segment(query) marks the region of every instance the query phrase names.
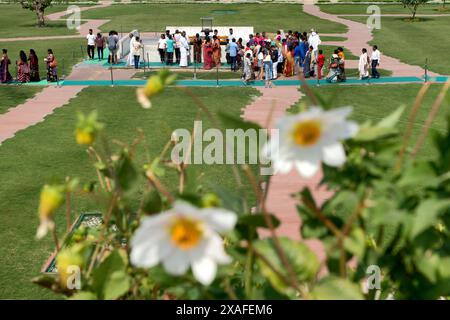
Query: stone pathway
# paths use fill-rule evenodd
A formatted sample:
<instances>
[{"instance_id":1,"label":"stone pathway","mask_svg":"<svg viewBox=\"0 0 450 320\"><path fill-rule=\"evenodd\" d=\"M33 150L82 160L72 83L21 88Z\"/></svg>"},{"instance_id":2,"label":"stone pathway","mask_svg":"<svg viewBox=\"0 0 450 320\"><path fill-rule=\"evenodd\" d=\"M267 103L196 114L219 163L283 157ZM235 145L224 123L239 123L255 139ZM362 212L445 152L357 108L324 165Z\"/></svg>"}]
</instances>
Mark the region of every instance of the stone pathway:
<instances>
[{"instance_id":1,"label":"stone pathway","mask_svg":"<svg viewBox=\"0 0 450 320\"><path fill-rule=\"evenodd\" d=\"M277 234L281 236L286 236L296 240L300 239L300 230L301 222L296 207L298 200L293 198L291 194L301 191L304 187L308 186L311 190L316 201L320 204L332 194L323 187L317 188L323 173L319 173L313 177L308 179L303 178L298 175L297 171L293 170L288 174L277 174L271 177L271 181L267 197L267 207L268 211L274 214L282 222L277 229ZM284 115L287 109L301 99L302 95L298 87L275 87L271 88L257 88L262 95L245 108L243 114L243 119L257 123L266 128L273 128L277 119ZM321 261L324 261L325 257L323 246L318 240L309 240L305 242L318 256ZM261 232L261 235L268 235L268 232Z\"/></svg>"},{"instance_id":2,"label":"stone pathway","mask_svg":"<svg viewBox=\"0 0 450 320\"><path fill-rule=\"evenodd\" d=\"M303 11L308 14L319 17L319 18L336 22L348 26L348 31L344 36L348 39L339 43L354 55L359 56L363 47L368 48L372 47L367 43L374 39L373 38L372 31L364 24L359 22L351 21L335 15L326 13L321 11L319 6L313 5L303 5ZM388 56L382 53L380 68L390 70L393 72L392 76L415 76L420 77L424 75L424 69L418 66L415 66L404 63L397 59ZM348 61L347 68L352 68L358 65L356 61ZM437 76L438 74L429 71L429 76ZM328 44L325 41L324 44Z\"/></svg>"},{"instance_id":3,"label":"stone pathway","mask_svg":"<svg viewBox=\"0 0 450 320\"><path fill-rule=\"evenodd\" d=\"M25 129L42 121L57 108L66 104L81 91L85 87L81 86L64 87L48 86L38 93L32 98L17 106L10 109L7 113L0 115L0 145L6 140L13 137L18 131Z\"/></svg>"}]
</instances>

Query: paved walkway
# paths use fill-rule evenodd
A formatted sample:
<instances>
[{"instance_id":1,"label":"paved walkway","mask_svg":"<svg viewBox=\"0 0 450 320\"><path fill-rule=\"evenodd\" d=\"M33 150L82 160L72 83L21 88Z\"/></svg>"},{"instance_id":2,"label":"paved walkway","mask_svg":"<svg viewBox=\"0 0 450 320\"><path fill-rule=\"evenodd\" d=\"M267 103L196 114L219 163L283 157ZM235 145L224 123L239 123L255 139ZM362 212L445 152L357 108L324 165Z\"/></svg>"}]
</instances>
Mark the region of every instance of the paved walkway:
<instances>
[{"instance_id":1,"label":"paved walkway","mask_svg":"<svg viewBox=\"0 0 450 320\"><path fill-rule=\"evenodd\" d=\"M295 239L300 239L300 228L301 222L296 207L298 200L293 198L291 194L301 191L304 187L308 186L311 190L316 201L320 204L332 194L323 187L317 188L323 173L319 173L313 177L308 179L300 177L296 171L292 170L289 174L277 174L272 176L267 199L268 211L277 216L282 223L277 229L277 234L281 236L285 236ZM243 119L257 123L266 128L273 128L277 119L284 115L286 110L301 99L302 94L297 87L275 87L271 88L257 88L262 95L245 108L243 114ZM306 243L318 256L322 262L325 258L323 245L317 240L307 240ZM262 232L265 236L268 232Z\"/></svg>"},{"instance_id":2,"label":"paved walkway","mask_svg":"<svg viewBox=\"0 0 450 320\"><path fill-rule=\"evenodd\" d=\"M313 5L304 5L303 10L305 13L316 16L322 19L333 21L348 26L348 31L344 36L348 39L339 43L353 54L359 56L363 47L368 48L372 47L368 44L373 38L372 32L365 24L345 19L332 14L326 13L321 11L319 6ZM381 60L380 68L390 70L393 72L393 76L413 76L420 77L424 75L424 70L420 67L406 64L395 58L393 58L383 54ZM429 76L437 76L437 73L429 72ZM346 67L354 67L354 61L350 66L350 64Z\"/></svg>"},{"instance_id":3,"label":"paved walkway","mask_svg":"<svg viewBox=\"0 0 450 320\"><path fill-rule=\"evenodd\" d=\"M0 115L0 145L7 139L11 138L19 131L25 129L42 121L57 108L67 103L81 91L85 87L81 86L64 87L48 86L38 93L32 98L17 106L10 109L7 113Z\"/></svg>"}]
</instances>

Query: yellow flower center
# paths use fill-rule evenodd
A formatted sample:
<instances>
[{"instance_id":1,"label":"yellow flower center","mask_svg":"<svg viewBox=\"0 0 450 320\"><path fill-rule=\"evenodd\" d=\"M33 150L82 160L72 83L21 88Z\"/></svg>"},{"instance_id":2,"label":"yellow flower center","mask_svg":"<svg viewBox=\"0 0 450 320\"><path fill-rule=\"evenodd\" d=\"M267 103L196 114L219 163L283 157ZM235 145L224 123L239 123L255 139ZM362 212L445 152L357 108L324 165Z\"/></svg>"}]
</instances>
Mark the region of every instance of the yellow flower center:
<instances>
[{"instance_id":1,"label":"yellow flower center","mask_svg":"<svg viewBox=\"0 0 450 320\"><path fill-rule=\"evenodd\" d=\"M182 249L190 249L196 246L199 242L203 234L202 226L200 222L195 220L183 217L175 219L171 226L170 231L171 239L174 244L178 247Z\"/></svg>"},{"instance_id":2,"label":"yellow flower center","mask_svg":"<svg viewBox=\"0 0 450 320\"><path fill-rule=\"evenodd\" d=\"M301 146L310 146L316 143L319 139L321 135L321 126L319 121L315 120L308 120L297 123L294 127L292 132L292 136L295 143Z\"/></svg>"}]
</instances>

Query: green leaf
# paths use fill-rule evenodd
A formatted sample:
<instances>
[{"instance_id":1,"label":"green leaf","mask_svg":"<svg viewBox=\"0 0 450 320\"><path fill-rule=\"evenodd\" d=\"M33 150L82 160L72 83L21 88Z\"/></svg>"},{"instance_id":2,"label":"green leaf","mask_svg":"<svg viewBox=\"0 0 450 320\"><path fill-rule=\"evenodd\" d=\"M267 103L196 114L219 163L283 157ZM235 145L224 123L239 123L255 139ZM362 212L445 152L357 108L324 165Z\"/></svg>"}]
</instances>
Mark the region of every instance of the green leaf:
<instances>
[{"instance_id":1,"label":"green leaf","mask_svg":"<svg viewBox=\"0 0 450 320\"><path fill-rule=\"evenodd\" d=\"M93 287L100 299L117 299L128 291L130 287L130 281L129 277L126 273L126 265L125 258L120 254L118 250L113 250L110 254L95 270L93 274Z\"/></svg>"},{"instance_id":2,"label":"green leaf","mask_svg":"<svg viewBox=\"0 0 450 320\"><path fill-rule=\"evenodd\" d=\"M319 269L320 264L318 259L314 253L303 243L295 241L284 237L279 238L281 247L285 254L287 259L292 267L297 278L298 282L312 281L315 277ZM259 240L253 243L256 250L267 259L278 272L288 278L288 274L284 265L280 259L274 246L272 237L264 240ZM293 293L289 289L289 285L285 283L283 279L275 272L261 259L257 259L257 263L261 269L261 273L269 280L273 287L281 293L286 294Z\"/></svg>"},{"instance_id":3,"label":"green leaf","mask_svg":"<svg viewBox=\"0 0 450 320\"><path fill-rule=\"evenodd\" d=\"M368 142L381 139L390 137L396 135L398 132L398 130L394 128L387 127L367 126L361 126L358 132L354 138L353 139L354 141L361 142Z\"/></svg>"},{"instance_id":4,"label":"green leaf","mask_svg":"<svg viewBox=\"0 0 450 320\"><path fill-rule=\"evenodd\" d=\"M438 182L435 170L432 165L428 162L420 162L416 163L410 163L403 169L403 173L401 178L397 184L401 187L415 187L419 186L424 187L432 187L437 186Z\"/></svg>"},{"instance_id":5,"label":"green leaf","mask_svg":"<svg viewBox=\"0 0 450 320\"><path fill-rule=\"evenodd\" d=\"M427 199L421 203L416 210L412 223L410 234L410 239L415 237L429 227L435 225L438 221L438 217L441 212L446 209L448 210L450 207L450 199Z\"/></svg>"},{"instance_id":6,"label":"green leaf","mask_svg":"<svg viewBox=\"0 0 450 320\"><path fill-rule=\"evenodd\" d=\"M362 300L363 298L360 288L357 284L353 283L346 279L340 278L333 276L329 276L319 281L314 287L311 293L312 293L313 297L319 300Z\"/></svg>"},{"instance_id":7,"label":"green leaf","mask_svg":"<svg viewBox=\"0 0 450 320\"><path fill-rule=\"evenodd\" d=\"M242 120L242 118L231 115L223 112L219 112L218 115L223 124L226 129L243 129L244 131L249 129L253 129L257 131L262 127L255 123Z\"/></svg>"},{"instance_id":8,"label":"green leaf","mask_svg":"<svg viewBox=\"0 0 450 320\"><path fill-rule=\"evenodd\" d=\"M396 110L376 124L377 127L387 128L391 128L396 126L396 125L400 119L406 107L407 106L402 106L396 109Z\"/></svg>"},{"instance_id":9,"label":"green leaf","mask_svg":"<svg viewBox=\"0 0 450 320\"><path fill-rule=\"evenodd\" d=\"M159 192L154 189L151 190L146 192L143 197L142 202L141 209L144 214L153 214L158 213L162 211L162 200L160 196Z\"/></svg>"},{"instance_id":10,"label":"green leaf","mask_svg":"<svg viewBox=\"0 0 450 320\"><path fill-rule=\"evenodd\" d=\"M117 270L119 271L112 272L108 280L105 284L104 289L104 300L110 300L117 299L128 291L130 287L130 280L127 273L121 270Z\"/></svg>"},{"instance_id":11,"label":"green leaf","mask_svg":"<svg viewBox=\"0 0 450 320\"><path fill-rule=\"evenodd\" d=\"M345 238L344 243L344 245L345 249L354 255L359 258L362 258L364 255L366 247L366 238L364 232L361 228L355 228L350 234L349 236Z\"/></svg>"},{"instance_id":12,"label":"green leaf","mask_svg":"<svg viewBox=\"0 0 450 320\"><path fill-rule=\"evenodd\" d=\"M97 296L94 293L86 291L81 291L76 293L69 298L69 300L97 300Z\"/></svg>"},{"instance_id":13,"label":"green leaf","mask_svg":"<svg viewBox=\"0 0 450 320\"><path fill-rule=\"evenodd\" d=\"M254 214L249 214L243 215L239 217L238 223L241 224L247 225L259 228L269 228L269 227L266 223L266 219L262 213L252 213ZM280 223L279 219L275 216L271 214L270 213L270 218L274 227L277 228L280 224Z\"/></svg>"},{"instance_id":14,"label":"green leaf","mask_svg":"<svg viewBox=\"0 0 450 320\"><path fill-rule=\"evenodd\" d=\"M128 190L132 187L138 176L138 174L128 154L125 151L120 157L116 165L116 173L118 181L120 185L124 190Z\"/></svg>"},{"instance_id":15,"label":"green leaf","mask_svg":"<svg viewBox=\"0 0 450 320\"><path fill-rule=\"evenodd\" d=\"M439 270L440 260L438 255L437 254L433 254L430 256L426 256L422 254L418 256L417 256L415 260L417 268L431 283L435 283L437 280L437 278Z\"/></svg>"}]
</instances>

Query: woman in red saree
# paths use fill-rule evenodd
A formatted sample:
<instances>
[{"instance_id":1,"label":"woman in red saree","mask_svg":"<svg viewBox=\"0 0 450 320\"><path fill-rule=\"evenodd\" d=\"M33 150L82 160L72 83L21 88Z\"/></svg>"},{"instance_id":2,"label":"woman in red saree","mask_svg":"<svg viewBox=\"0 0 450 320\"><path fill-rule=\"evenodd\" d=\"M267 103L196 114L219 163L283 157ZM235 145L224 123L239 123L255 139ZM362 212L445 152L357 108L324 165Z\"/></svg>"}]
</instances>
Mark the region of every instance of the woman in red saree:
<instances>
[{"instance_id":1,"label":"woman in red saree","mask_svg":"<svg viewBox=\"0 0 450 320\"><path fill-rule=\"evenodd\" d=\"M11 62L7 54L7 49L3 49L2 51L2 55L0 61L0 82L3 83L7 83L12 81L12 77L10 73L9 72L9 66L11 63Z\"/></svg>"},{"instance_id":2,"label":"woman in red saree","mask_svg":"<svg viewBox=\"0 0 450 320\"><path fill-rule=\"evenodd\" d=\"M215 34L213 37L213 56L214 66L216 67L220 67L221 63L221 51L220 40Z\"/></svg>"},{"instance_id":3,"label":"woman in red saree","mask_svg":"<svg viewBox=\"0 0 450 320\"><path fill-rule=\"evenodd\" d=\"M203 45L203 52L204 68L205 70L209 70L213 68L213 58L212 60L213 49L212 44L209 37L206 37L204 42Z\"/></svg>"},{"instance_id":4,"label":"woman in red saree","mask_svg":"<svg viewBox=\"0 0 450 320\"><path fill-rule=\"evenodd\" d=\"M38 58L35 52L35 50L31 49L30 50L28 60L29 60L30 74L30 81L33 82L38 82L40 81L39 70L39 65Z\"/></svg>"},{"instance_id":5,"label":"woman in red saree","mask_svg":"<svg viewBox=\"0 0 450 320\"><path fill-rule=\"evenodd\" d=\"M293 52L292 48L289 48L286 52L286 59L284 69L284 74L286 77L290 77L294 75L294 66L295 64Z\"/></svg>"},{"instance_id":6,"label":"woman in red saree","mask_svg":"<svg viewBox=\"0 0 450 320\"><path fill-rule=\"evenodd\" d=\"M25 52L22 49L20 52L18 63L17 61L18 71L17 78L20 83L25 83L30 81L30 70Z\"/></svg>"}]
</instances>

